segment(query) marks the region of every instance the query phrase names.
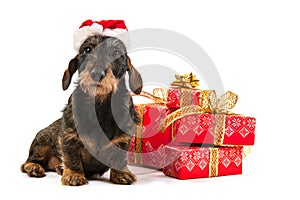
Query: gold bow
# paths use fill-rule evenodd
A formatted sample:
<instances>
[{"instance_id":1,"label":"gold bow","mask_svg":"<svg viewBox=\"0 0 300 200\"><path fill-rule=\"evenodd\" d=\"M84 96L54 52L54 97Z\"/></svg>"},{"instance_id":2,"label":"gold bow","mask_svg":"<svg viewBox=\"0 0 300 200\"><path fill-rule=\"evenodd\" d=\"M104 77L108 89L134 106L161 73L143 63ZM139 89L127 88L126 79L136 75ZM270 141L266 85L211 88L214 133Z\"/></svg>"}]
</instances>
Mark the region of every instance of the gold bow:
<instances>
[{"instance_id":1,"label":"gold bow","mask_svg":"<svg viewBox=\"0 0 300 200\"><path fill-rule=\"evenodd\" d=\"M217 98L216 92L213 90L205 90L200 93L202 94L199 100L200 102L200 106L195 105L187 106L181 108L175 111L170 114L162 121L160 125L160 129L163 131L170 125L177 120L185 116L193 114L201 114L205 113L218 114L234 114L234 113L230 111L236 104L238 99L238 96L234 93L230 91L228 91L224 94Z\"/></svg>"},{"instance_id":2,"label":"gold bow","mask_svg":"<svg viewBox=\"0 0 300 200\"><path fill-rule=\"evenodd\" d=\"M198 86L199 86L199 80L195 78L197 77L191 73L189 74L179 75L175 75L175 80L171 83L171 87L175 87L186 88L192 89Z\"/></svg>"},{"instance_id":3,"label":"gold bow","mask_svg":"<svg viewBox=\"0 0 300 200\"><path fill-rule=\"evenodd\" d=\"M230 111L236 104L238 99L238 95L230 91L228 91L224 94L217 98L216 92L213 90L203 90L201 93L200 100L199 98L199 103L201 107L206 113L219 114L234 114Z\"/></svg>"},{"instance_id":4,"label":"gold bow","mask_svg":"<svg viewBox=\"0 0 300 200\"><path fill-rule=\"evenodd\" d=\"M152 94L153 92L153 97L154 95L157 99L158 98L164 102L167 102L167 98L168 94L167 93L167 89L165 88L154 88Z\"/></svg>"}]
</instances>

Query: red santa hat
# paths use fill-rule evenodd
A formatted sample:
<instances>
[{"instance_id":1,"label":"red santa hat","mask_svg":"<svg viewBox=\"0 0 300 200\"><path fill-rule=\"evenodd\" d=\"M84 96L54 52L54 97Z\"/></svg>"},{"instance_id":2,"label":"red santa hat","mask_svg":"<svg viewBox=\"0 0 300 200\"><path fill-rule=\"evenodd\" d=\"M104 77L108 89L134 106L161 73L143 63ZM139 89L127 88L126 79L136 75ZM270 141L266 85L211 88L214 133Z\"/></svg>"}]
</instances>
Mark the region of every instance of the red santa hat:
<instances>
[{"instance_id":1,"label":"red santa hat","mask_svg":"<svg viewBox=\"0 0 300 200\"><path fill-rule=\"evenodd\" d=\"M73 40L74 49L78 52L80 47L85 40L90 36L96 35L98 34L106 36L110 36L119 38L125 45L127 48L129 44L129 39L127 34L123 34L121 33L126 33L128 30L123 20L107 20L97 21L87 20L82 23L82 24L79 28L79 29L74 32L74 42Z\"/></svg>"}]
</instances>

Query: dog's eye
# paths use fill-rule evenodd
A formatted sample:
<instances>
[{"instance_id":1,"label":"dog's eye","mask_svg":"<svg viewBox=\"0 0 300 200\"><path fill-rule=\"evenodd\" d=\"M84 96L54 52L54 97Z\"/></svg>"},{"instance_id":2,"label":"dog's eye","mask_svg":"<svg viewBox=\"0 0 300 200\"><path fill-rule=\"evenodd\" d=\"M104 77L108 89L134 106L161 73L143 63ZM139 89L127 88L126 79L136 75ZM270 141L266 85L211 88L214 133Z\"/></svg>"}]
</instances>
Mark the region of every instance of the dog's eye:
<instances>
[{"instance_id":1,"label":"dog's eye","mask_svg":"<svg viewBox=\"0 0 300 200\"><path fill-rule=\"evenodd\" d=\"M89 54L92 50L92 48L90 47L88 47L84 49L84 53L87 54Z\"/></svg>"},{"instance_id":2,"label":"dog's eye","mask_svg":"<svg viewBox=\"0 0 300 200\"><path fill-rule=\"evenodd\" d=\"M113 57L116 58L120 57L121 56L121 52L118 50L114 50L112 54Z\"/></svg>"}]
</instances>

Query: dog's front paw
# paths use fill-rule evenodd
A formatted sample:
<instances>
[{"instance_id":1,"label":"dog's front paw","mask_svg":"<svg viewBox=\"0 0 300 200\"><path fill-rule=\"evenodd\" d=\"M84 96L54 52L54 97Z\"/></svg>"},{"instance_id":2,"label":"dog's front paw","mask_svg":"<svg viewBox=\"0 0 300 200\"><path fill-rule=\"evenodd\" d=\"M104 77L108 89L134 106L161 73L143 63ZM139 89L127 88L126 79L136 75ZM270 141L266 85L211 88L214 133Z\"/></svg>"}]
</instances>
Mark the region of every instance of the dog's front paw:
<instances>
[{"instance_id":1,"label":"dog's front paw","mask_svg":"<svg viewBox=\"0 0 300 200\"><path fill-rule=\"evenodd\" d=\"M110 176L110 180L112 183L119 184L125 184L129 185L137 181L137 179L135 175L127 169L125 171L121 171L113 169L111 169Z\"/></svg>"},{"instance_id":2,"label":"dog's front paw","mask_svg":"<svg viewBox=\"0 0 300 200\"><path fill-rule=\"evenodd\" d=\"M88 181L83 174L78 173L74 172L69 172L71 173L63 173L61 181L63 185L76 186L84 185L84 184L88 183Z\"/></svg>"},{"instance_id":3,"label":"dog's front paw","mask_svg":"<svg viewBox=\"0 0 300 200\"><path fill-rule=\"evenodd\" d=\"M35 163L30 162L23 164L21 167L22 172L27 173L28 176L33 177L43 177L45 176L45 172L44 168L40 165Z\"/></svg>"}]
</instances>

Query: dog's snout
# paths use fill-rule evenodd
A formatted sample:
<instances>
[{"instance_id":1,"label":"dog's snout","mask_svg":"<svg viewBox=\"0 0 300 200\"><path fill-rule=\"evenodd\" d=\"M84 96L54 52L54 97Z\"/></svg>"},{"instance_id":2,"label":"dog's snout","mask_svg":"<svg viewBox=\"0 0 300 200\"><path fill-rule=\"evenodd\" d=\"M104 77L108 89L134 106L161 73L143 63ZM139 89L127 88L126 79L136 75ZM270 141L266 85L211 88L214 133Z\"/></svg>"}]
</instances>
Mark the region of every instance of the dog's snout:
<instances>
[{"instance_id":1,"label":"dog's snout","mask_svg":"<svg viewBox=\"0 0 300 200\"><path fill-rule=\"evenodd\" d=\"M91 72L91 76L94 81L98 82L102 80L105 76L106 74L105 70L101 72L95 72L97 71Z\"/></svg>"}]
</instances>

